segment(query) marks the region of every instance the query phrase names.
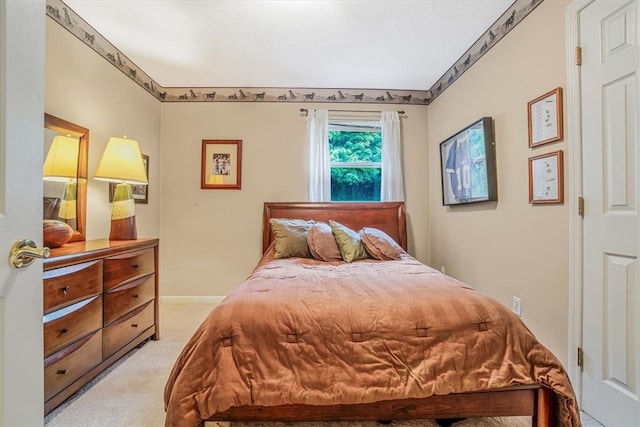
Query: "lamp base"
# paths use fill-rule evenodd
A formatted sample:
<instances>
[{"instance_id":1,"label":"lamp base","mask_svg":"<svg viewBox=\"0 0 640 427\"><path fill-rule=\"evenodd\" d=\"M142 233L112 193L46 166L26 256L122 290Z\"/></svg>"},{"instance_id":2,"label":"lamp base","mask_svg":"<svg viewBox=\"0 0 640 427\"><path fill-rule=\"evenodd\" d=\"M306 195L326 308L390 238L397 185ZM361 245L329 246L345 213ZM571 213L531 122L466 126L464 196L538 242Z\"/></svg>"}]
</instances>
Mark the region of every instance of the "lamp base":
<instances>
[{"instance_id":1,"label":"lamp base","mask_svg":"<svg viewBox=\"0 0 640 427\"><path fill-rule=\"evenodd\" d=\"M137 239L137 233L135 217L135 207L130 184L122 183L117 185L113 199L113 203L111 217L111 224L109 240L133 240Z\"/></svg>"},{"instance_id":2,"label":"lamp base","mask_svg":"<svg viewBox=\"0 0 640 427\"><path fill-rule=\"evenodd\" d=\"M58 212L58 217L57 219L69 225L73 230L77 230L77 200L76 202L77 188L76 183L71 180L65 183L64 192L60 204Z\"/></svg>"},{"instance_id":3,"label":"lamp base","mask_svg":"<svg viewBox=\"0 0 640 427\"><path fill-rule=\"evenodd\" d=\"M112 219L111 222L109 240L133 240L137 239L137 232L136 225L135 216L121 219Z\"/></svg>"}]
</instances>

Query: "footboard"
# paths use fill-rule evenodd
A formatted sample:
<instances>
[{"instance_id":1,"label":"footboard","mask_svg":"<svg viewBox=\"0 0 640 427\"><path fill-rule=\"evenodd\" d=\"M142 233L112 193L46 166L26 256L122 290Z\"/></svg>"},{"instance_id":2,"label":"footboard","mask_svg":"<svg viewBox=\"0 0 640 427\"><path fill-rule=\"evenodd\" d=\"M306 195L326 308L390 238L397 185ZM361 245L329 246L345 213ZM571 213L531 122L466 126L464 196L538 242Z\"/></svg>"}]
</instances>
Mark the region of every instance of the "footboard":
<instances>
[{"instance_id":1,"label":"footboard","mask_svg":"<svg viewBox=\"0 0 640 427\"><path fill-rule=\"evenodd\" d=\"M553 391L537 385L525 385L496 390L436 396L423 399L413 399L391 400L365 404L321 406L307 405L285 405L273 407L257 407L251 406L235 407L223 412L216 414L214 421L258 421L262 422L277 421L345 421L431 419L520 416L531 416L533 427L551 427L554 418L553 407Z\"/></svg>"}]
</instances>

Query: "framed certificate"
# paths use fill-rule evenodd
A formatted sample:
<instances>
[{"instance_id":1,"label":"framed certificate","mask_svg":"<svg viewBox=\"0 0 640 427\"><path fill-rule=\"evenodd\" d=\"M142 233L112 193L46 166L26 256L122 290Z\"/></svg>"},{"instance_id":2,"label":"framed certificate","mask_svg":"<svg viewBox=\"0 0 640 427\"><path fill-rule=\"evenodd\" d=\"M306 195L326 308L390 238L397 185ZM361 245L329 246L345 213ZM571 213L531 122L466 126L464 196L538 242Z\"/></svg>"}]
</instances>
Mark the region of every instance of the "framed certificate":
<instances>
[{"instance_id":1,"label":"framed certificate","mask_svg":"<svg viewBox=\"0 0 640 427\"><path fill-rule=\"evenodd\" d=\"M556 203L563 203L563 152L560 150L553 152L529 158L529 202L533 204Z\"/></svg>"},{"instance_id":2,"label":"framed certificate","mask_svg":"<svg viewBox=\"0 0 640 427\"><path fill-rule=\"evenodd\" d=\"M563 123L562 88L559 87L549 92L544 94L528 103L528 137L529 147L533 147L552 142L561 140L563 137Z\"/></svg>"}]
</instances>

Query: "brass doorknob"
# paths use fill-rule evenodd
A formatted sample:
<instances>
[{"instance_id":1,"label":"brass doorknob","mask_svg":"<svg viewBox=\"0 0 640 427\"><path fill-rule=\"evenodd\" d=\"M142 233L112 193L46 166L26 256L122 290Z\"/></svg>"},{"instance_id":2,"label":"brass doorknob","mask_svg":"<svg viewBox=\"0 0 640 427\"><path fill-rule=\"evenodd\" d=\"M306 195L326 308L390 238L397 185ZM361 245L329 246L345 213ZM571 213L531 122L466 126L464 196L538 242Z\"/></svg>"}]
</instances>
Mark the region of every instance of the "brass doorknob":
<instances>
[{"instance_id":1,"label":"brass doorknob","mask_svg":"<svg viewBox=\"0 0 640 427\"><path fill-rule=\"evenodd\" d=\"M50 250L48 247L38 248L34 242L25 238L24 240L20 240L14 243L11 250L9 264L14 268L23 268L32 264L35 258L48 258L50 255Z\"/></svg>"}]
</instances>

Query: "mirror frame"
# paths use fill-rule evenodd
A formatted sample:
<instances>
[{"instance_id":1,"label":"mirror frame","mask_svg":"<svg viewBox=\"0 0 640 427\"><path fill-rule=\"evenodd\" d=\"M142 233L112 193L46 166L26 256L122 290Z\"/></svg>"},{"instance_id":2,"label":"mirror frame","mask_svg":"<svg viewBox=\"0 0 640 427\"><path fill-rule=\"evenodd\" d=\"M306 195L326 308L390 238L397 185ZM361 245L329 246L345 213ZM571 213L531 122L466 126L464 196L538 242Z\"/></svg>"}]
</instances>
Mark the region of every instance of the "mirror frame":
<instances>
[{"instance_id":1,"label":"mirror frame","mask_svg":"<svg viewBox=\"0 0 640 427\"><path fill-rule=\"evenodd\" d=\"M59 132L66 135L71 135L79 138L79 146L77 176L77 193L76 197L77 209L77 220L76 229L69 242L82 241L86 240L86 212L87 190L89 130L83 127L47 113L44 113L44 127L51 130Z\"/></svg>"}]
</instances>

